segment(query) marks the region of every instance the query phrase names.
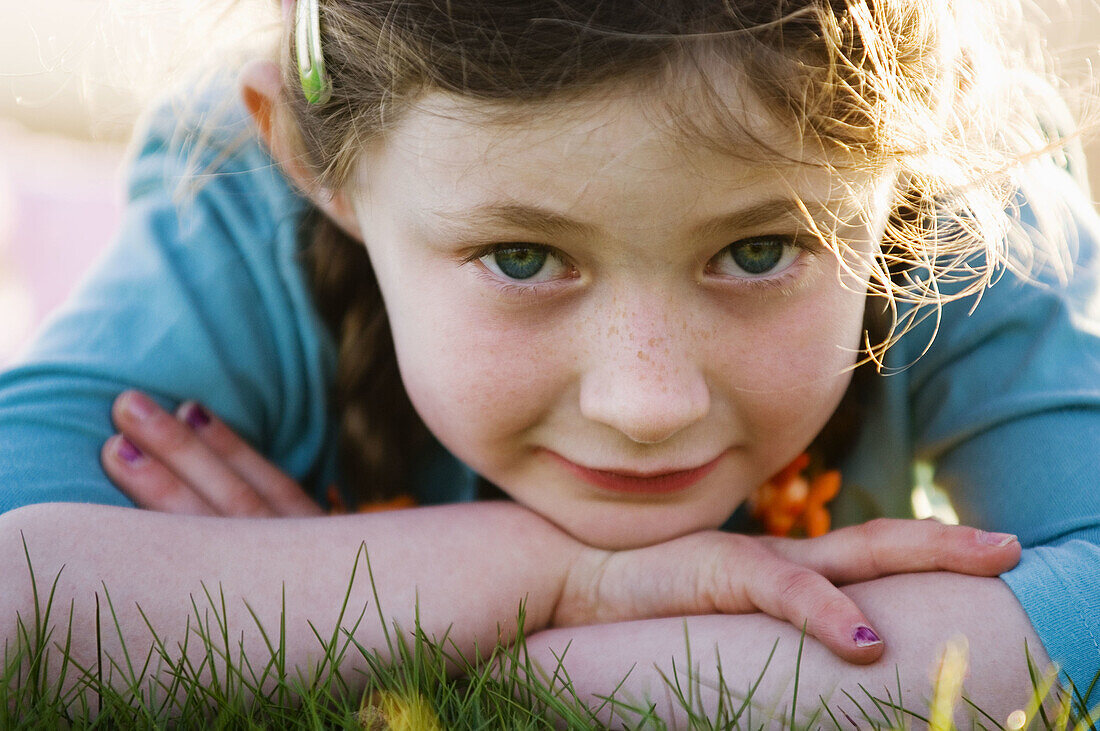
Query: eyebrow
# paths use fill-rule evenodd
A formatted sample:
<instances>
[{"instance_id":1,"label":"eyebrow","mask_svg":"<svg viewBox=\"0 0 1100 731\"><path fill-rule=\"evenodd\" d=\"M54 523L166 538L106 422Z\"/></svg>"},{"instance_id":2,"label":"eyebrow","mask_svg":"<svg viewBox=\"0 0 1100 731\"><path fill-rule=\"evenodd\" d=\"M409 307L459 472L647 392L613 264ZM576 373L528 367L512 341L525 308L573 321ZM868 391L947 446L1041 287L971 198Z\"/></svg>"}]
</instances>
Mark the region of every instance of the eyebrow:
<instances>
[{"instance_id":1,"label":"eyebrow","mask_svg":"<svg viewBox=\"0 0 1100 731\"><path fill-rule=\"evenodd\" d=\"M445 225L473 229L498 228L522 228L552 238L564 236L590 236L599 232L599 227L573 219L541 206L531 206L515 203L495 203L459 211L431 210L433 216L444 221ZM806 223L802 205L814 220L823 215L833 216L827 206L816 201L800 203L790 198L775 198L766 200L735 212L725 214L696 226L691 233L696 236L716 235L732 229L749 229L786 219L791 222Z\"/></svg>"},{"instance_id":2,"label":"eyebrow","mask_svg":"<svg viewBox=\"0 0 1100 731\"><path fill-rule=\"evenodd\" d=\"M775 198L758 203L736 212L720 216L698 226L692 231L693 235L700 236L718 235L725 231L740 229L751 229L777 222L794 223L807 226L807 212L811 221L820 221L826 217L831 218L835 217L828 206L817 201L799 201L788 198Z\"/></svg>"},{"instance_id":3,"label":"eyebrow","mask_svg":"<svg viewBox=\"0 0 1100 731\"><path fill-rule=\"evenodd\" d=\"M598 232L598 227L573 219L540 206L531 206L515 203L496 203L457 211L441 210L432 210L431 215L444 221L446 225L475 230L490 228L519 228L534 231L548 237L571 236L587 236Z\"/></svg>"}]
</instances>

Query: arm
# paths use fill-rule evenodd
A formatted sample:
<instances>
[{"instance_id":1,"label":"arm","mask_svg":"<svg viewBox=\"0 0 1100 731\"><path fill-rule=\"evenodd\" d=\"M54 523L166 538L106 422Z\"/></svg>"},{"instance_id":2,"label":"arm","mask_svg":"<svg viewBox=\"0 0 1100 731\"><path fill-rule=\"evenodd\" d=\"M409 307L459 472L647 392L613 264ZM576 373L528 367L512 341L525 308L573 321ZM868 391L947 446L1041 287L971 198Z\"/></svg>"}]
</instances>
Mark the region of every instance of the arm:
<instances>
[{"instance_id":1,"label":"arm","mask_svg":"<svg viewBox=\"0 0 1100 731\"><path fill-rule=\"evenodd\" d=\"M310 623L324 636L335 630L356 551L364 539L373 570L373 588L361 563L341 625L387 662L387 629L405 638L417 620L428 637L442 638L473 663L476 650L514 639L517 609L525 601L528 632L566 623L580 625L651 617L762 611L806 628L833 652L852 662L871 662L881 654L882 644L853 642L852 625L868 622L853 602L830 583L865 580L894 571L923 571L936 566L989 575L1015 562L1019 549L1015 541L998 546L983 542L975 530L920 521L884 521L806 541L758 539L709 531L642 548L613 552L585 547L522 507L507 502L444 506L368 515L272 520L185 516L81 504L35 505L0 515L0 633L14 647L16 613L27 621L36 614L22 549L25 538L40 597L48 595L53 578L59 577L54 604L62 613L54 637L65 637L70 605L74 659L86 668L96 659L95 611L97 592L109 591L119 626L105 613L104 656L143 657L153 643L150 626L168 649L184 645L188 618L194 626L192 597L205 612L204 590L224 597L228 636L239 638L246 656L262 667L268 658L262 633L250 617L248 606L271 636L279 625L283 587L286 591L286 667L308 673L321 656ZM352 652L341 669L354 685L367 665Z\"/></svg>"},{"instance_id":2,"label":"arm","mask_svg":"<svg viewBox=\"0 0 1100 731\"><path fill-rule=\"evenodd\" d=\"M1049 662L1029 621L1010 590L998 579L939 573L899 575L844 587L888 639L882 659L868 665L854 665L838 659L810 637L805 641L800 668L798 690L800 720L806 722L811 710L820 708L819 695L842 723L841 709L865 727L857 707L843 694L845 690L872 714L875 710L860 686L879 699L896 698L899 676L904 707L927 716L931 685L941 653L947 641L961 634L968 639L970 668L963 692L981 708L1002 723L1011 711L1026 707L1032 688L1024 651L1024 642L1041 673ZM673 661L682 684L686 676L685 627L690 639L691 661L700 681L702 707L713 715L717 702L717 661L720 656L726 686L738 702L760 675L775 644L776 651L756 693L754 710L790 709L800 630L761 614L647 620L606 626L547 630L528 639L529 654L545 668L553 669L564 652L564 667L581 699L610 695L628 671L630 677L616 697L622 700L652 698L662 716L684 718L662 675L673 678ZM970 728L967 705L960 702L955 711L960 728Z\"/></svg>"},{"instance_id":3,"label":"arm","mask_svg":"<svg viewBox=\"0 0 1100 731\"><path fill-rule=\"evenodd\" d=\"M100 594L105 628L112 627L103 597L104 585L118 614L123 640L131 656L143 657L152 640L137 607L142 609L169 648L182 642L192 596L204 608L203 584L215 595L224 590L231 636L242 633L246 655L263 663L267 655L263 640L242 599L248 601L269 634L278 634L283 586L286 590L287 667L312 667L320 651L307 622L312 621L322 635L334 630L360 544L364 539L385 616L410 632L418 605L420 626L430 635L442 637L446 631L459 650L472 659L475 645L485 648L513 637L518 606L525 600L530 627L546 627L562 589L567 568L579 552L579 545L531 512L506 502L429 508L373 515L271 521L183 516L84 504L32 505L0 516L0 629L7 640L14 639L14 614L33 618L29 577L21 537L25 539L41 596L47 594L55 576L60 575L54 607L65 610L73 602L73 655L88 668L95 657L95 596ZM365 646L385 651L386 643L365 562L360 559L343 624L350 628L364 607L367 613L355 637ZM104 628L104 654L120 659L120 637ZM59 632L63 635L66 611L61 611Z\"/></svg>"}]
</instances>

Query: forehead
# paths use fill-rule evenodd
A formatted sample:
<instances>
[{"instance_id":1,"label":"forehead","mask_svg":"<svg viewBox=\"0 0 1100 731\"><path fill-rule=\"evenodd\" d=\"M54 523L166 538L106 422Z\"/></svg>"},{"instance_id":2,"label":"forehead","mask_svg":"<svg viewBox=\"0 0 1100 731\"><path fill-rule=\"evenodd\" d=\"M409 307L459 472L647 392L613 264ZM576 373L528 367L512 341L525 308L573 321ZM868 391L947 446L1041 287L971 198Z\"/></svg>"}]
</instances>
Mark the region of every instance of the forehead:
<instances>
[{"instance_id":1,"label":"forehead","mask_svg":"<svg viewBox=\"0 0 1100 731\"><path fill-rule=\"evenodd\" d=\"M691 74L674 65L658 82L652 79L625 80L534 101L483 101L437 91L424 94L403 113L401 121L386 135L383 143L403 147L406 152L426 154L438 144L457 141L473 153L475 141L506 155L515 149L553 148L552 141L565 142L567 152L602 149L619 154L631 148L656 143L668 149L680 163L700 150L719 151L744 162L782 166L821 163L824 157L804 149L806 141L788 121L777 119L733 71L720 75Z\"/></svg>"},{"instance_id":2,"label":"forehead","mask_svg":"<svg viewBox=\"0 0 1100 731\"><path fill-rule=\"evenodd\" d=\"M364 155L357 183L368 194L380 187L405 189L406 198L443 215L482 205L487 199L499 204L538 201L558 210L614 204L622 214L638 213L640 221L650 221L653 195L673 195L682 207L722 208L721 198L749 196L755 202L784 198L820 206L829 202L862 200L874 177L810 149L796 129L772 116L746 86L728 78L724 84L693 88L690 83L657 85L624 84L596 89L584 94L536 103L487 103L438 92L425 94L384 137L374 142Z\"/></svg>"}]
</instances>

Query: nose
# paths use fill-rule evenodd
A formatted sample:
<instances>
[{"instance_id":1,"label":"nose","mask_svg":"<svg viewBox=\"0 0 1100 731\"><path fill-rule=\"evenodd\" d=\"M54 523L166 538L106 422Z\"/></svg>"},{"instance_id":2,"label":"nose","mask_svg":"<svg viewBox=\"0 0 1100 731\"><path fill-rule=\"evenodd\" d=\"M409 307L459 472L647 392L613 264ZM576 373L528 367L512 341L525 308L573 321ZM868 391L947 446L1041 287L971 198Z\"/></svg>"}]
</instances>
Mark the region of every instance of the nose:
<instances>
[{"instance_id":1,"label":"nose","mask_svg":"<svg viewBox=\"0 0 1100 731\"><path fill-rule=\"evenodd\" d=\"M621 333L622 327L608 327L591 354L590 366L582 377L580 392L580 411L586 418L613 427L637 444L652 444L663 442L706 416L710 408L710 394L705 377L692 353L691 340L682 330L674 335L668 327L661 328L664 333L655 333L651 316L647 324Z\"/></svg>"}]
</instances>

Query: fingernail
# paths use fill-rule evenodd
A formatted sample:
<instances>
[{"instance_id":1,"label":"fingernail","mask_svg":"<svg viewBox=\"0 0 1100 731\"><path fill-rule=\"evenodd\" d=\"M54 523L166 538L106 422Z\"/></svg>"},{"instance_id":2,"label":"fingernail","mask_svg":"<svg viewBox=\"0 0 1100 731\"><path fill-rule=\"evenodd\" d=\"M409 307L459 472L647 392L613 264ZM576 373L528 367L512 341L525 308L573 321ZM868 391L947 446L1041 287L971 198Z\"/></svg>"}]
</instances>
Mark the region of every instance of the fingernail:
<instances>
[{"instance_id":1,"label":"fingernail","mask_svg":"<svg viewBox=\"0 0 1100 731\"><path fill-rule=\"evenodd\" d=\"M131 466L135 466L144 460L145 455L137 446L124 437L119 437L116 449L118 456Z\"/></svg>"},{"instance_id":2,"label":"fingernail","mask_svg":"<svg viewBox=\"0 0 1100 731\"><path fill-rule=\"evenodd\" d=\"M156 413L157 407L155 403L150 399L142 394L137 392L129 393L125 402L125 407L128 413L138 420L144 420L152 416Z\"/></svg>"},{"instance_id":3,"label":"fingernail","mask_svg":"<svg viewBox=\"0 0 1100 731\"><path fill-rule=\"evenodd\" d=\"M870 627L860 625L856 628L853 634L853 641L857 647L865 647L883 643L882 641Z\"/></svg>"},{"instance_id":4,"label":"fingernail","mask_svg":"<svg viewBox=\"0 0 1100 731\"><path fill-rule=\"evenodd\" d=\"M210 423L211 419L208 413L198 403L192 403L187 408L184 415L184 421L193 429L198 429Z\"/></svg>"},{"instance_id":5,"label":"fingernail","mask_svg":"<svg viewBox=\"0 0 1100 731\"><path fill-rule=\"evenodd\" d=\"M978 535L978 539L980 543L997 547L1003 547L1017 540L1017 536L1011 534L979 531Z\"/></svg>"}]
</instances>

